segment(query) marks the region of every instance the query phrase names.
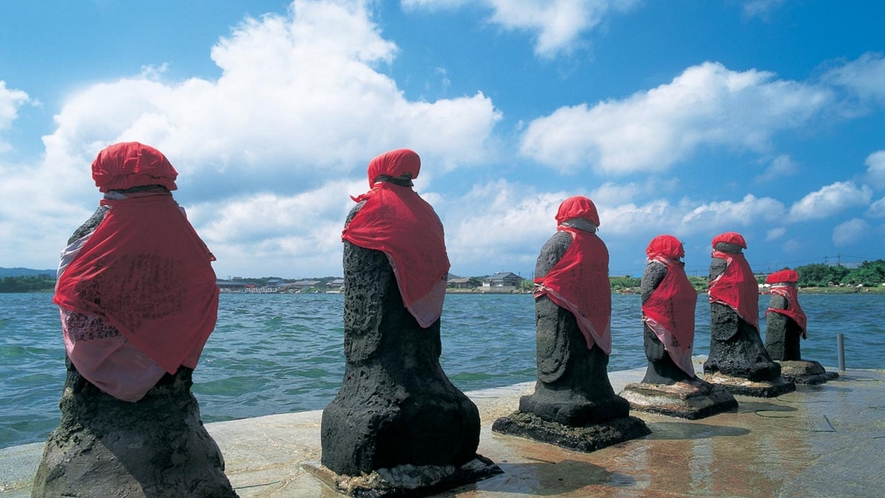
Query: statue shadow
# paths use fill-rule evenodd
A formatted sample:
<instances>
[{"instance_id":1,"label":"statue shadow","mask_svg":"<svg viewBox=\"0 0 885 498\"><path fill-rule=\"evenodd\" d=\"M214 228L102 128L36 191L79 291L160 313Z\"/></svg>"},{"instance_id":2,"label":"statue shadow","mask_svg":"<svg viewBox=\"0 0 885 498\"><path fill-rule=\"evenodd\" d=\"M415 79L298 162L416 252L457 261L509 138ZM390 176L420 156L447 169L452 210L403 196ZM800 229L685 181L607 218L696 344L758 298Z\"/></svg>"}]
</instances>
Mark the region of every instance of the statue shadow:
<instances>
[{"instance_id":1,"label":"statue shadow","mask_svg":"<svg viewBox=\"0 0 885 498\"><path fill-rule=\"evenodd\" d=\"M558 462L539 461L522 463L496 463L503 470L503 474L491 478L488 485L473 485L461 489L481 489L508 495L547 496L556 496L573 492L590 485L600 485L616 487L627 487L635 485L635 479L628 475L610 471L602 467L586 462L574 460L565 460Z\"/></svg>"},{"instance_id":2,"label":"statue shadow","mask_svg":"<svg viewBox=\"0 0 885 498\"><path fill-rule=\"evenodd\" d=\"M647 424L652 431L652 433L644 439L653 440L686 440L701 439L717 437L734 437L746 435L750 433L749 429L725 426L720 426L688 422L654 422Z\"/></svg>"},{"instance_id":3,"label":"statue shadow","mask_svg":"<svg viewBox=\"0 0 885 498\"><path fill-rule=\"evenodd\" d=\"M790 412L795 411L798 409L791 406L787 406L761 401L739 401L738 413L778 412Z\"/></svg>"}]
</instances>

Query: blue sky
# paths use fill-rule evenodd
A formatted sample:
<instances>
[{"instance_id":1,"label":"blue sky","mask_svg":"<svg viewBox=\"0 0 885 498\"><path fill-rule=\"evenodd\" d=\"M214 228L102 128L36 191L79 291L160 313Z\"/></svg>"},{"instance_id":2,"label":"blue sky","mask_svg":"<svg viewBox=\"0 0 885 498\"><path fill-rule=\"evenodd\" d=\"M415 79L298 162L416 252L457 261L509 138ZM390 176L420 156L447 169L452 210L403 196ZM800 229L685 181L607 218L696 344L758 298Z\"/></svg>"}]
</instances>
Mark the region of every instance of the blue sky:
<instances>
[{"instance_id":1,"label":"blue sky","mask_svg":"<svg viewBox=\"0 0 885 498\"><path fill-rule=\"evenodd\" d=\"M477 276L506 270L530 277L538 251L555 229L554 212L564 197L581 194L595 200L601 217L600 236L610 248L610 275L641 275L648 241L667 232L685 241L688 274L706 275L712 236L725 231L740 231L748 241L747 259L757 272L820 262L850 263L885 258L885 2L792 0L571 0L231 1L37 1L0 3L0 267L52 268L69 234L92 213L100 197L88 173L97 151L114 142L136 140L160 148L180 172L176 197L215 255L218 276L274 276L292 278L341 275L341 228L353 196L368 189L365 172L369 159L387 150L409 146L423 157L415 189L435 207L444 223L452 273Z\"/></svg>"}]
</instances>

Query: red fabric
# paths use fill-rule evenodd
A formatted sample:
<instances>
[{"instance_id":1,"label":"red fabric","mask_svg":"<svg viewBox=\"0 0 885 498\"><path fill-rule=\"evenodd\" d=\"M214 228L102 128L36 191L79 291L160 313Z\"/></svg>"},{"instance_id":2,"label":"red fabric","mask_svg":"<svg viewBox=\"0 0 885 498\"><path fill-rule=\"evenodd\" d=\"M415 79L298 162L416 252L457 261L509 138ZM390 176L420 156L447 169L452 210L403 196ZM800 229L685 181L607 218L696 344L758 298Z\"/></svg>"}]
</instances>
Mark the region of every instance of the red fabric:
<instances>
[{"instance_id":1,"label":"red fabric","mask_svg":"<svg viewBox=\"0 0 885 498\"><path fill-rule=\"evenodd\" d=\"M177 187L174 181L177 177L177 172L164 155L155 148L136 142L125 142L109 146L100 152L92 164L92 176L97 186L101 192L107 192L111 190L122 190L138 186L153 185L163 185L169 190L175 190Z\"/></svg>"},{"instance_id":2,"label":"red fabric","mask_svg":"<svg viewBox=\"0 0 885 498\"><path fill-rule=\"evenodd\" d=\"M726 260L727 266L724 272L718 277L709 283L709 290L710 302L724 304L732 308L740 318L754 326L758 330L758 285L751 269L743 254L732 254L713 250L712 257Z\"/></svg>"},{"instance_id":3,"label":"red fabric","mask_svg":"<svg viewBox=\"0 0 885 498\"><path fill-rule=\"evenodd\" d=\"M102 200L110 208L105 217L58 279L54 302L65 309L97 317L118 330L126 338L169 373L174 373L195 350L199 353L215 325L219 292L210 262L213 258L169 193L152 193L121 200Z\"/></svg>"},{"instance_id":4,"label":"red fabric","mask_svg":"<svg viewBox=\"0 0 885 498\"><path fill-rule=\"evenodd\" d=\"M592 222L596 227L600 227L599 217L594 203L588 198L581 196L574 196L562 201L555 218L559 225L568 220L578 218L583 218Z\"/></svg>"},{"instance_id":5,"label":"red fabric","mask_svg":"<svg viewBox=\"0 0 885 498\"><path fill-rule=\"evenodd\" d=\"M405 148L376 156L369 164L369 182L373 189L354 199L358 202L367 201L344 229L341 238L361 247L385 252L391 262L402 298L405 306L423 328L431 326L441 315L445 293L446 278L450 267L445 246L443 226L432 207L410 188L386 182L373 182L380 174L400 178L405 172L416 178L421 164L417 154Z\"/></svg>"},{"instance_id":6,"label":"red fabric","mask_svg":"<svg viewBox=\"0 0 885 498\"><path fill-rule=\"evenodd\" d=\"M661 258L673 260L684 257L685 253L682 243L674 237L669 235L659 235L652 240L645 251L649 259L656 259Z\"/></svg>"},{"instance_id":7,"label":"red fabric","mask_svg":"<svg viewBox=\"0 0 885 498\"><path fill-rule=\"evenodd\" d=\"M766 283L770 284L781 283L798 283L798 273L794 270L789 269L785 269L769 274L766 279Z\"/></svg>"},{"instance_id":8,"label":"red fabric","mask_svg":"<svg viewBox=\"0 0 885 498\"><path fill-rule=\"evenodd\" d=\"M534 280L536 287L534 294L535 298L546 295L557 305L572 312L585 338L589 350L596 344L606 355L610 354L612 340L610 331L611 309L611 292L608 270L609 255L605 244L593 233L559 225L558 230L567 232L572 236L573 241L562 257L547 274Z\"/></svg>"},{"instance_id":9,"label":"red fabric","mask_svg":"<svg viewBox=\"0 0 885 498\"><path fill-rule=\"evenodd\" d=\"M742 235L736 232L727 232L718 235L713 238L712 242L712 246L715 248L716 245L721 242L737 245L745 249L747 248L746 242Z\"/></svg>"},{"instance_id":10,"label":"red fabric","mask_svg":"<svg viewBox=\"0 0 885 498\"><path fill-rule=\"evenodd\" d=\"M784 297L787 302L787 309L781 309L769 307L766 312L773 312L782 314L792 319L798 324L802 331L802 339L807 338L807 317L799 304L797 288L792 285L781 285L773 284L771 288L771 293Z\"/></svg>"},{"instance_id":11,"label":"red fabric","mask_svg":"<svg viewBox=\"0 0 885 498\"><path fill-rule=\"evenodd\" d=\"M690 376L695 377L691 356L693 346L697 292L689 281L681 264L673 258L656 257L652 259L668 267L666 275L642 307L643 319L655 333L676 365Z\"/></svg>"}]
</instances>

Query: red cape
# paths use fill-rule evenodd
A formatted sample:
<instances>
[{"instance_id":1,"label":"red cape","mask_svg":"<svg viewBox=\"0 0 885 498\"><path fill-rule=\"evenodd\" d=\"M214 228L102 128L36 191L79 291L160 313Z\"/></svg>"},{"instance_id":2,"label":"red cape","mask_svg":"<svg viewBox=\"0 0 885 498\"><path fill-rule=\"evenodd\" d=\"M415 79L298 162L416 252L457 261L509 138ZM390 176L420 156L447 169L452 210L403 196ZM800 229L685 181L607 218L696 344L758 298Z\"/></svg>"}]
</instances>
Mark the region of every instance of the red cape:
<instances>
[{"instance_id":1,"label":"red cape","mask_svg":"<svg viewBox=\"0 0 885 498\"><path fill-rule=\"evenodd\" d=\"M102 200L102 204L111 206L105 217L58 279L53 302L66 309L100 318L117 329L121 334L172 375L196 348L202 349L216 322L219 291L211 264L212 255L185 217L169 193L139 196L123 200Z\"/></svg>"},{"instance_id":2,"label":"red cape","mask_svg":"<svg viewBox=\"0 0 885 498\"><path fill-rule=\"evenodd\" d=\"M667 258L655 258L654 260L668 267L667 274L642 307L643 320L657 336L676 365L691 377L695 376L691 357L693 345L697 292L688 279L682 266Z\"/></svg>"},{"instance_id":3,"label":"red cape","mask_svg":"<svg viewBox=\"0 0 885 498\"><path fill-rule=\"evenodd\" d=\"M557 305L573 313L590 349L596 344L606 355L610 355L612 340L610 331L611 309L611 292L608 270L609 255L605 244L593 233L560 225L557 230L568 232L573 238L572 243L561 258L545 276L535 279L536 289L534 294L535 298L546 295Z\"/></svg>"},{"instance_id":4,"label":"red cape","mask_svg":"<svg viewBox=\"0 0 885 498\"><path fill-rule=\"evenodd\" d=\"M796 287L792 285L781 285L773 284L770 289L771 293L784 297L787 302L787 309L780 309L769 307L766 312L773 312L782 314L791 318L798 324L802 331L802 339L807 338L806 328L807 326L807 317L798 302L798 293Z\"/></svg>"},{"instance_id":5,"label":"red cape","mask_svg":"<svg viewBox=\"0 0 885 498\"><path fill-rule=\"evenodd\" d=\"M714 250L711 257L727 260L726 270L718 277L709 283L709 294L711 303L720 303L729 306L737 313L739 317L759 330L758 321L758 304L759 296L758 285L751 269L743 254L732 254Z\"/></svg>"},{"instance_id":6,"label":"red cape","mask_svg":"<svg viewBox=\"0 0 885 498\"><path fill-rule=\"evenodd\" d=\"M356 198L356 202L367 201L343 230L342 238L360 247L382 251L388 256L394 271L399 289L405 306L423 328L431 326L441 315L445 296L446 278L450 266L445 246L443 227L433 208L409 187L404 187L385 182L376 182L370 191Z\"/></svg>"}]
</instances>

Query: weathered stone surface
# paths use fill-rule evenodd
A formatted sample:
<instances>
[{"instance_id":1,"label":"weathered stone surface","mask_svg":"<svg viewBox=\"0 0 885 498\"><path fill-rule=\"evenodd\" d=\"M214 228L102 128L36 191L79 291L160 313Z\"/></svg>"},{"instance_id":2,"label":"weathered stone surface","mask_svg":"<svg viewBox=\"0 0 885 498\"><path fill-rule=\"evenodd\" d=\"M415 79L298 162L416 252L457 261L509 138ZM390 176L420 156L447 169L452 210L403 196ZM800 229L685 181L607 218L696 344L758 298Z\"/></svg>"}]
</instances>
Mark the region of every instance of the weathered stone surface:
<instances>
[{"instance_id":1,"label":"weathered stone surface","mask_svg":"<svg viewBox=\"0 0 885 498\"><path fill-rule=\"evenodd\" d=\"M782 372L782 376L787 380L797 384L814 385L821 384L839 377L839 374L835 372L827 372L821 364L815 361L801 360L795 361L780 361Z\"/></svg>"},{"instance_id":2,"label":"weathered stone surface","mask_svg":"<svg viewBox=\"0 0 885 498\"><path fill-rule=\"evenodd\" d=\"M647 324L643 323L643 341L645 353L648 360L648 367L642 383L668 385L691 380L691 376L678 367L666 350L664 345L653 331ZM668 271L666 266L657 262L652 262L646 265L641 282L641 301L644 305L663 280Z\"/></svg>"},{"instance_id":3,"label":"weathered stone surface","mask_svg":"<svg viewBox=\"0 0 885 498\"><path fill-rule=\"evenodd\" d=\"M569 426L580 427L629 416L629 403L615 394L608 378L607 369L609 357L596 346L588 350L586 342L574 316L571 312L558 306L545 295L535 300L537 348L538 379L534 394L521 397L519 408L521 412L532 413L544 420ZM543 276L559 261L571 243L571 236L563 232L556 232L541 249L536 268L536 276Z\"/></svg>"},{"instance_id":4,"label":"weathered stone surface","mask_svg":"<svg viewBox=\"0 0 885 498\"><path fill-rule=\"evenodd\" d=\"M734 377L717 372L704 375L704 380L712 384L720 385L733 394L765 398L776 397L782 394L795 391L796 387L795 383L786 380L780 376L774 380L766 380L754 381L741 377Z\"/></svg>"},{"instance_id":5,"label":"weathered stone surface","mask_svg":"<svg viewBox=\"0 0 885 498\"><path fill-rule=\"evenodd\" d=\"M771 358L778 361L790 361L801 360L800 342L802 334L802 329L793 319L781 313L770 311L766 313L766 328L765 347ZM786 297L776 294L771 294L769 307L776 309L787 309Z\"/></svg>"},{"instance_id":6,"label":"weathered stone surface","mask_svg":"<svg viewBox=\"0 0 885 498\"><path fill-rule=\"evenodd\" d=\"M565 425L544 420L533 414L519 411L498 419L493 423L492 430L496 432L530 439L577 451L590 452L629 440L651 434L651 431L642 420L631 416L617 418L604 422L578 427Z\"/></svg>"},{"instance_id":7,"label":"weathered stone surface","mask_svg":"<svg viewBox=\"0 0 885 498\"><path fill-rule=\"evenodd\" d=\"M730 392L724 387L708 383L698 378L687 381L683 381L672 384L654 384L645 382L628 384L619 395L627 400L633 410L637 410L693 420L700 419L724 412L737 410L738 403Z\"/></svg>"},{"instance_id":8,"label":"weathered stone surface","mask_svg":"<svg viewBox=\"0 0 885 498\"><path fill-rule=\"evenodd\" d=\"M439 319L428 329L422 329L403 304L392 268L383 252L365 249L345 241L344 254L344 278L345 282L344 315L346 369L342 385L337 397L323 410L321 433L322 464L333 472L350 476L406 465L459 467L474 459L479 442L480 420L476 406L449 381L439 363L441 348Z\"/></svg>"},{"instance_id":9,"label":"weathered stone surface","mask_svg":"<svg viewBox=\"0 0 885 498\"><path fill-rule=\"evenodd\" d=\"M32 489L33 497L95 497L102 496L159 497L237 497L224 473L223 457L214 441L202 425L198 403L190 391L192 370L182 366L175 376L167 375L139 401L134 403L122 401L104 393L81 376L68 360L67 378L60 406L62 416L58 427L49 435Z\"/></svg>"},{"instance_id":10,"label":"weathered stone surface","mask_svg":"<svg viewBox=\"0 0 885 498\"><path fill-rule=\"evenodd\" d=\"M425 466L403 465L392 468L384 468L356 476L340 475L315 462L304 464L304 468L323 483L339 493L358 498L402 497L407 498L428 496L501 473L501 469L490 460L478 455L474 459L460 466Z\"/></svg>"}]
</instances>

